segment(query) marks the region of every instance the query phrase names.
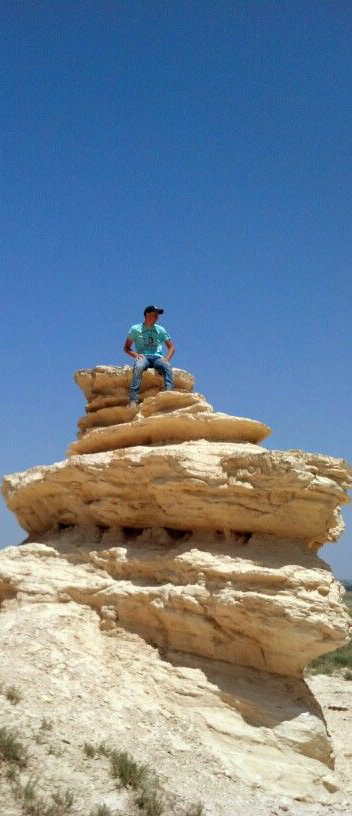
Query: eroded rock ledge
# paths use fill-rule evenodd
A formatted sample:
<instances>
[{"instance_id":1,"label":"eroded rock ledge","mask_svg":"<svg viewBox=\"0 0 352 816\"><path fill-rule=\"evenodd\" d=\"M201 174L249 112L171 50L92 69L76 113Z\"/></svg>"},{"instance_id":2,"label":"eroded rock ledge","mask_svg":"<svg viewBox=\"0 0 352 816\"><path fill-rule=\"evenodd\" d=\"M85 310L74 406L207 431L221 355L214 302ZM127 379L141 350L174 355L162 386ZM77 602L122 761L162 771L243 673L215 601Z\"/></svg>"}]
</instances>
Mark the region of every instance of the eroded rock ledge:
<instances>
[{"instance_id":1,"label":"eroded rock ledge","mask_svg":"<svg viewBox=\"0 0 352 816\"><path fill-rule=\"evenodd\" d=\"M71 528L60 533L50 532L41 544L27 544L2 556L0 570L0 597L20 597L22 601L78 602L100 610L110 609L108 629L112 629L118 625L143 637L147 642L158 646L164 655L177 651L285 675L300 676L305 665L316 656L341 646L348 641L349 619L342 605L342 590L322 561L298 541L259 536L244 537L219 534L185 534L159 529L149 529L131 536L131 531L111 530L103 533L93 528L85 533L79 528ZM55 548L45 545L45 541L54 541Z\"/></svg>"},{"instance_id":2,"label":"eroded rock ledge","mask_svg":"<svg viewBox=\"0 0 352 816\"><path fill-rule=\"evenodd\" d=\"M164 526L186 530L232 530L237 532L268 533L282 537L303 539L312 544L322 544L326 539L335 540L343 528L339 507L348 501L347 488L350 483L350 472L345 461L301 452L268 451L256 445L246 444L213 443L203 441L153 447L135 447L98 454L76 456L47 467L39 467L5 477L2 490L8 506L17 516L22 527L29 532L43 533L58 523L65 524L144 527Z\"/></svg>"}]
</instances>

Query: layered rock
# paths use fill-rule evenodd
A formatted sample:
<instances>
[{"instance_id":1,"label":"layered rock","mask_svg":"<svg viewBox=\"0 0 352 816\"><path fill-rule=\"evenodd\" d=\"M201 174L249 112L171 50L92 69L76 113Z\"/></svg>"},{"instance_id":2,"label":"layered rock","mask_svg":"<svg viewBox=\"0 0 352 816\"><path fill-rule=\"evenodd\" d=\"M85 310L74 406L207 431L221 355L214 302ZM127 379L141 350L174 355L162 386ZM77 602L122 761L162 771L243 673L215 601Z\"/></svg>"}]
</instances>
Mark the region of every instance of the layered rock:
<instances>
[{"instance_id":1,"label":"layered rock","mask_svg":"<svg viewBox=\"0 0 352 816\"><path fill-rule=\"evenodd\" d=\"M103 741L110 747L128 751L141 763L147 762L161 775L166 792L177 795L179 807L164 808L163 816L192 813L191 805L202 801L206 816L273 814L281 797L289 795L304 800L299 816L318 816L323 801L335 800L336 783L332 769L333 759L319 707L303 681L178 653L164 659L140 637L119 628L102 632L98 613L86 604L54 601L52 595L34 596L35 586L40 592L41 572L34 583L38 563L47 562L46 591L50 584L49 573L55 562L56 580L66 563L47 547L36 552L35 544L6 553L7 564L10 557L27 564L32 574L33 584L20 602L8 601L0 617L1 679L9 686L14 684L23 693L19 704L13 707L3 696L2 722L12 726L31 752L26 779L34 780L41 793L69 788L75 792L75 803L70 812L75 816L92 813L93 807L106 803L114 814L137 814L137 809L127 800L127 793L110 780L108 763L104 759L87 760L82 749L85 743L96 745ZM23 816L21 805L7 797L6 783L1 776L2 814L9 816ZM79 571L82 585L89 583L92 573ZM296 815L297 804L285 799L291 816ZM46 738L40 726L44 719L52 727ZM268 795L272 797L272 807L263 805L262 800ZM112 610L107 608L103 613L107 625ZM59 539L52 539L55 549Z\"/></svg>"},{"instance_id":2,"label":"layered rock","mask_svg":"<svg viewBox=\"0 0 352 816\"><path fill-rule=\"evenodd\" d=\"M174 390L170 392L161 391L163 378L153 369L147 370L143 375L139 408L128 404L131 381L131 368L127 366L120 368L99 366L94 369L78 371L75 378L87 398L86 416L78 421L78 441L70 446L68 454L92 453L133 446L163 444L202 439L218 441L241 441L260 442L269 435L270 429L262 423L249 419L229 416L222 413L214 413L212 408L202 395L191 393L195 379L187 372L179 369L174 370Z\"/></svg>"},{"instance_id":3,"label":"layered rock","mask_svg":"<svg viewBox=\"0 0 352 816\"><path fill-rule=\"evenodd\" d=\"M85 369L75 372L75 381L82 390L87 400L85 408L87 414L94 413L106 408L126 407L128 404L132 378L132 368L126 365L121 367L111 366L97 366L92 369ZM163 381L161 375L154 369L147 369L143 374L139 400L141 405L148 397L159 395L163 387ZM175 391L185 394L192 392L195 380L193 376L186 371L175 368L173 370ZM107 424L102 421L102 425Z\"/></svg>"},{"instance_id":4,"label":"layered rock","mask_svg":"<svg viewBox=\"0 0 352 816\"><path fill-rule=\"evenodd\" d=\"M343 527L338 507L347 501L346 487L349 481L348 470L342 460L296 452L267 451L257 445L245 444L212 443L203 440L176 445L140 446L99 454L76 456L51 466L33 469L4 478L3 493L10 509L16 513L21 525L29 532L44 533L56 524L73 525L129 526L138 528L162 526L185 530L232 530L236 532L267 533L282 537L303 539L314 544L337 538Z\"/></svg>"},{"instance_id":5,"label":"layered rock","mask_svg":"<svg viewBox=\"0 0 352 816\"><path fill-rule=\"evenodd\" d=\"M138 634L161 649L164 655L177 651L285 675L300 676L307 662L323 652L341 646L348 639L348 621L341 610L341 589L323 563L298 542L254 535L248 541L247 537L199 534L171 535L165 530L149 529L132 539L129 532L91 530L84 540L78 528L72 528L72 535L56 536L55 548L27 544L15 555L3 556L0 569L0 599L12 594L28 600L72 601L87 604L100 612L106 608L115 611L110 615L108 628L119 626ZM50 533L45 541L52 542Z\"/></svg>"},{"instance_id":6,"label":"layered rock","mask_svg":"<svg viewBox=\"0 0 352 816\"><path fill-rule=\"evenodd\" d=\"M269 780L282 791L292 778L292 769L296 762L304 796L313 784L314 796L321 799L335 786L329 770L334 762L322 719L301 676L307 662L348 642L350 623L342 602L342 589L315 551L327 540L335 540L341 531L340 506L347 502L352 473L344 460L298 451L270 451L258 445L271 431L259 421L216 413L203 396L193 393L193 378L186 372L175 370L176 391L164 393L159 376L153 371L145 372L138 408L127 405L132 369L99 366L91 371L77 372L76 379L87 399L86 416L79 421L79 436L65 461L6 477L2 489L8 505L30 537L29 543L0 557L0 595L9 614L14 604L84 605L93 609L100 622L101 637L133 633L156 649L173 673L176 665L187 667L189 682L197 687L196 666L211 680L210 702L216 708L215 695L226 701L227 709L214 715L211 727L226 735L226 755L235 758L242 749L247 768L249 753L256 757L247 771L248 781ZM267 696L274 683L280 712L278 721ZM293 687L301 701L299 711L293 701ZM220 735L213 752L221 758ZM254 710L249 688L256 687Z\"/></svg>"}]
</instances>

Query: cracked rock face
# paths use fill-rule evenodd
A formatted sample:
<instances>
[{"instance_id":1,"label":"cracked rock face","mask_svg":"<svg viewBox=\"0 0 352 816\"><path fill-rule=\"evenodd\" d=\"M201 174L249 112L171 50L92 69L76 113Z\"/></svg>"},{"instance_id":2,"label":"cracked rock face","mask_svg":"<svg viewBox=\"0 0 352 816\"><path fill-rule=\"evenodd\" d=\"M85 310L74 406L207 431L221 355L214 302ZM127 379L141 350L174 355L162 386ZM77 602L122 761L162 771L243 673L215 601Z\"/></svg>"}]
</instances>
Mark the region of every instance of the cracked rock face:
<instances>
[{"instance_id":1,"label":"cracked rock face","mask_svg":"<svg viewBox=\"0 0 352 816\"><path fill-rule=\"evenodd\" d=\"M109 527L128 526L140 528L161 526L187 530L227 530L273 534L279 537L298 538L314 543L337 538L343 528L338 507L348 500L346 490L349 480L349 472L343 461L299 452L268 451L253 444L213 443L201 441L152 447L140 446L98 454L76 456L48 467L35 468L4 478L3 493L8 505L28 532L44 533L56 524L77 525L96 524Z\"/></svg>"},{"instance_id":2,"label":"cracked rock face","mask_svg":"<svg viewBox=\"0 0 352 816\"><path fill-rule=\"evenodd\" d=\"M322 716L302 678L305 665L314 658L348 642L350 622L342 600L343 590L315 551L327 540L336 540L342 529L340 506L347 502L352 473L344 460L300 451L269 451L258 445L270 431L259 421L216 414L203 396L193 393L193 377L176 369L175 391L166 393L156 372L145 372L139 406L128 406L131 368L100 367L77 373L76 380L87 397L86 417L79 421L79 439L70 446L70 458L48 467L39 467L5 477L2 489L6 502L30 537L28 543L0 554L0 599L3 603L1 620L26 606L57 610L83 608L92 610L98 639L138 637L140 643L152 648L154 672L176 689L180 670L186 672L188 693L196 695L202 723L202 737L224 775L244 773L247 784L262 783L285 793L291 785L304 798L325 801L334 789L333 759Z\"/></svg>"},{"instance_id":3,"label":"cracked rock face","mask_svg":"<svg viewBox=\"0 0 352 816\"><path fill-rule=\"evenodd\" d=\"M349 618L344 614L341 599L342 590L322 561L296 541L256 536L248 537L198 534L180 535L177 540L165 530L149 529L131 539L131 534L110 530L102 534L92 529L84 545L80 528L71 528L71 532L56 536L55 547L27 544L2 556L0 567L0 597L19 596L29 602L33 600L73 601L86 604L100 611L106 608L112 610L109 620L129 631L137 633L167 654L180 651L240 666L246 666L283 675L300 676L305 665L316 656L341 646L348 641ZM50 532L45 540L53 540Z\"/></svg>"}]
</instances>

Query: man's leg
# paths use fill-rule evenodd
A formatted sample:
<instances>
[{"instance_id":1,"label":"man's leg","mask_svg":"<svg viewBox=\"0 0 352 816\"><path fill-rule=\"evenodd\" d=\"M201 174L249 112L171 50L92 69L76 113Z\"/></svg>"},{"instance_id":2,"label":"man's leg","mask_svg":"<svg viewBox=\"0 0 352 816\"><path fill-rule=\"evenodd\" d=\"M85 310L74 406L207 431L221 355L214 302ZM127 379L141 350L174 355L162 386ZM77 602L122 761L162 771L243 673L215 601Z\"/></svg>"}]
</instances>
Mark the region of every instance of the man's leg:
<instances>
[{"instance_id":1,"label":"man's leg","mask_svg":"<svg viewBox=\"0 0 352 816\"><path fill-rule=\"evenodd\" d=\"M153 362L154 368L158 371L163 374L165 390L173 390L173 376L172 367L170 363L166 361L161 358L156 358Z\"/></svg>"},{"instance_id":2,"label":"man's leg","mask_svg":"<svg viewBox=\"0 0 352 816\"><path fill-rule=\"evenodd\" d=\"M148 357L143 356L135 361L133 366L132 379L130 394L130 402L138 403L142 374L144 370L150 367L150 363L147 358Z\"/></svg>"}]
</instances>

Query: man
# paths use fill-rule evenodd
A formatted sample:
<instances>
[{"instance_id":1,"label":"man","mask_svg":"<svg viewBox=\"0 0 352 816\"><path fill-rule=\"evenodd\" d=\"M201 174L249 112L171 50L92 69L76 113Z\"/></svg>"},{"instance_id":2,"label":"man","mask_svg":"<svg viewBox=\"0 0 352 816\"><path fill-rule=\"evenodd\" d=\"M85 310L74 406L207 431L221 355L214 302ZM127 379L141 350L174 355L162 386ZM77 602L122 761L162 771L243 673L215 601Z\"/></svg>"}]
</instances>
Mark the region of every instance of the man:
<instances>
[{"instance_id":1,"label":"man","mask_svg":"<svg viewBox=\"0 0 352 816\"><path fill-rule=\"evenodd\" d=\"M133 370L130 398L130 405L137 405L141 383L142 373L148 368L154 368L163 375L164 379L165 390L173 390L173 378L170 360L175 352L175 347L168 333L162 326L156 325L159 315L163 314L164 310L152 305L145 308L144 313L144 322L132 325L125 342L124 351L135 360ZM167 354L163 356L163 343L167 349ZM136 351L131 350L134 342Z\"/></svg>"}]
</instances>

